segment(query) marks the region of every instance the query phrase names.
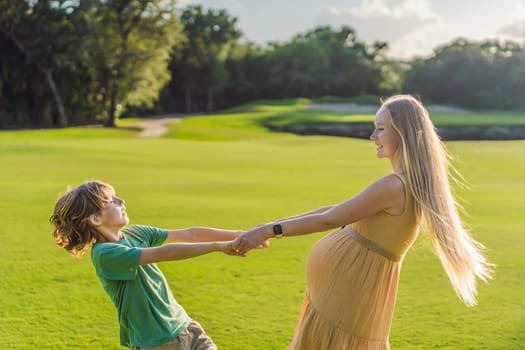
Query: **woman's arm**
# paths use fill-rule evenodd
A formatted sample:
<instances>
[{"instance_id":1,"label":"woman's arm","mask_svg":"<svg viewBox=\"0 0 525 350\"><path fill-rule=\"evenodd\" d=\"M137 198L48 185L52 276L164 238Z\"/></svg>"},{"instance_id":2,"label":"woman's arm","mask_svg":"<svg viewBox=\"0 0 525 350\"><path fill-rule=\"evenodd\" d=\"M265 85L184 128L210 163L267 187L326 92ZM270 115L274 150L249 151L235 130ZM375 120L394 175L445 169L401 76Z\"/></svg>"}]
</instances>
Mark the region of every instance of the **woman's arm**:
<instances>
[{"instance_id":1,"label":"woman's arm","mask_svg":"<svg viewBox=\"0 0 525 350\"><path fill-rule=\"evenodd\" d=\"M276 220L280 222L281 222L286 220L300 218L309 215L315 214L322 213L332 208L334 206L328 206L324 207L316 209L303 213L292 216L287 217ZM270 223L264 223L266 224L261 224L257 226L262 226ZM274 220L272 223L275 222Z\"/></svg>"},{"instance_id":2,"label":"woman's arm","mask_svg":"<svg viewBox=\"0 0 525 350\"><path fill-rule=\"evenodd\" d=\"M234 252L232 245L233 241L226 241L224 242L184 243L172 243L163 245L158 247L147 248L141 249L141 256L139 260L140 265L159 262L163 261L180 260L191 258L213 252L222 252L229 255L245 255Z\"/></svg>"},{"instance_id":3,"label":"woman's arm","mask_svg":"<svg viewBox=\"0 0 525 350\"><path fill-rule=\"evenodd\" d=\"M396 212L404 207L405 199L404 186L401 180L395 175L390 175L380 179L369 186L362 192L356 196L338 205L333 206L327 210L294 218L284 220L280 222L284 236L293 236L325 231L331 229L352 223L384 210L391 212ZM234 244L234 248L243 253L258 245L258 242L274 237L273 226L271 223L258 226L239 237Z\"/></svg>"},{"instance_id":4,"label":"woman's arm","mask_svg":"<svg viewBox=\"0 0 525 350\"><path fill-rule=\"evenodd\" d=\"M192 227L190 228L173 230L169 230L167 238L165 243L180 242L206 242L225 241L229 241L235 239L245 231L233 230L229 230L206 227Z\"/></svg>"},{"instance_id":5,"label":"woman's arm","mask_svg":"<svg viewBox=\"0 0 525 350\"><path fill-rule=\"evenodd\" d=\"M300 218L308 215L317 214L323 213L329 210L335 206L333 205L329 206L328 206L316 209L313 210L308 212L292 216L280 219L279 221L284 221L286 220Z\"/></svg>"}]
</instances>

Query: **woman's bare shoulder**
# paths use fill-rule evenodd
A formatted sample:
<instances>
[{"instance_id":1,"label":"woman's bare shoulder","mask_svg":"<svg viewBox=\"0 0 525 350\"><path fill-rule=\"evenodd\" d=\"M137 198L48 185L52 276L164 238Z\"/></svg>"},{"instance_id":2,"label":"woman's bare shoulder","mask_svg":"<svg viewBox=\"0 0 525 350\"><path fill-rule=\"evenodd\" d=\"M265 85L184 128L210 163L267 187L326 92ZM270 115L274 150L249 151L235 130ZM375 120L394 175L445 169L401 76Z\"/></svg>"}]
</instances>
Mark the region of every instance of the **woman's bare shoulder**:
<instances>
[{"instance_id":1,"label":"woman's bare shoulder","mask_svg":"<svg viewBox=\"0 0 525 350\"><path fill-rule=\"evenodd\" d=\"M396 192L399 191L404 191L405 184L400 175L398 175L394 173L381 177L373 183L370 185L372 186L380 188L383 190L392 191Z\"/></svg>"}]
</instances>

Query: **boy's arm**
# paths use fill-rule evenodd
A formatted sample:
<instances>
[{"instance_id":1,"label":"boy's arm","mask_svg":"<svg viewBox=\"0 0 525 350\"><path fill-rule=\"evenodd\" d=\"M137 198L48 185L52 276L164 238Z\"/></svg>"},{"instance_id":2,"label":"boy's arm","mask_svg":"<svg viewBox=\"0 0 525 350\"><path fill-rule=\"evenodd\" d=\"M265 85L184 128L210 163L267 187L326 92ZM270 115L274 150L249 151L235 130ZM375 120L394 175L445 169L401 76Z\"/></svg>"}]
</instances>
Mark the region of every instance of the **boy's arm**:
<instances>
[{"instance_id":1,"label":"boy's arm","mask_svg":"<svg viewBox=\"0 0 525 350\"><path fill-rule=\"evenodd\" d=\"M227 230L214 228L204 227L192 227L190 228L174 230L169 230L165 243L182 242L206 242L225 241L229 241L235 239L245 231L233 230Z\"/></svg>"},{"instance_id":2,"label":"boy's arm","mask_svg":"<svg viewBox=\"0 0 525 350\"><path fill-rule=\"evenodd\" d=\"M206 254L208 253L221 251L229 255L240 255L244 256L244 254L239 254L234 251L232 245L233 241L227 241L223 242L178 243L166 244L158 247L146 248L141 249L141 255L139 261L139 265L159 262L163 261L180 260L186 259Z\"/></svg>"}]
</instances>

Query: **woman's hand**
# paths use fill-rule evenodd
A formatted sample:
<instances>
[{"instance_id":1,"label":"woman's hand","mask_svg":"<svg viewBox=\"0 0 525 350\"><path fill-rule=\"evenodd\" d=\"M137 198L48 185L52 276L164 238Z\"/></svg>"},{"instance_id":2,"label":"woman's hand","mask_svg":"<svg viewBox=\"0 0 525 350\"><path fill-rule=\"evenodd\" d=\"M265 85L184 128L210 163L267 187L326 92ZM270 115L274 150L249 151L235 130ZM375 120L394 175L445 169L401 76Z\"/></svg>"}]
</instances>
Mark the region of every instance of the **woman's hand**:
<instances>
[{"instance_id":1,"label":"woman's hand","mask_svg":"<svg viewBox=\"0 0 525 350\"><path fill-rule=\"evenodd\" d=\"M259 226L243 234L236 239L233 244L233 247L235 251L241 254L246 254L250 250L257 248L267 248L269 245L268 237L266 237L265 229L265 225Z\"/></svg>"}]
</instances>

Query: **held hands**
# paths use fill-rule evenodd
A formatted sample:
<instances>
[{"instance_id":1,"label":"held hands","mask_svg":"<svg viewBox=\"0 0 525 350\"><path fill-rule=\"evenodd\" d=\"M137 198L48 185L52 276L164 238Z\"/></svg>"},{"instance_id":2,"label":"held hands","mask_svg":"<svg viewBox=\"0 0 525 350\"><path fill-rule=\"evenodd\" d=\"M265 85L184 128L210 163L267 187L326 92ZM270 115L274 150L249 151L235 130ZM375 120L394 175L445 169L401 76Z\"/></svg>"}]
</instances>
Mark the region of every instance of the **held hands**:
<instances>
[{"instance_id":1,"label":"held hands","mask_svg":"<svg viewBox=\"0 0 525 350\"><path fill-rule=\"evenodd\" d=\"M241 256L243 257L247 255L238 251L233 248L234 240L231 241L217 242L218 246L219 246L219 250L228 255L235 256Z\"/></svg>"},{"instance_id":2,"label":"held hands","mask_svg":"<svg viewBox=\"0 0 525 350\"><path fill-rule=\"evenodd\" d=\"M261 249L268 248L270 244L268 239L265 234L264 225L260 225L239 236L233 243L233 248L235 252L244 257L248 251L254 249Z\"/></svg>"},{"instance_id":3,"label":"held hands","mask_svg":"<svg viewBox=\"0 0 525 350\"><path fill-rule=\"evenodd\" d=\"M218 250L228 255L246 257L247 250L242 251L235 246L240 237L241 237L247 233L246 231L236 231L237 237L235 240L215 242L218 246ZM266 239L255 247L257 249L261 249L268 248L270 245L269 240Z\"/></svg>"},{"instance_id":4,"label":"held hands","mask_svg":"<svg viewBox=\"0 0 525 350\"><path fill-rule=\"evenodd\" d=\"M236 241L227 241L225 242L217 242L218 246L219 246L219 250L228 255L245 257L247 253L233 247ZM270 244L269 241L270 240L266 240L258 246L255 248L260 249L268 248Z\"/></svg>"}]
</instances>

